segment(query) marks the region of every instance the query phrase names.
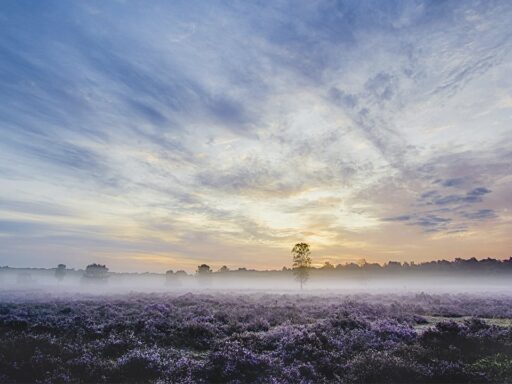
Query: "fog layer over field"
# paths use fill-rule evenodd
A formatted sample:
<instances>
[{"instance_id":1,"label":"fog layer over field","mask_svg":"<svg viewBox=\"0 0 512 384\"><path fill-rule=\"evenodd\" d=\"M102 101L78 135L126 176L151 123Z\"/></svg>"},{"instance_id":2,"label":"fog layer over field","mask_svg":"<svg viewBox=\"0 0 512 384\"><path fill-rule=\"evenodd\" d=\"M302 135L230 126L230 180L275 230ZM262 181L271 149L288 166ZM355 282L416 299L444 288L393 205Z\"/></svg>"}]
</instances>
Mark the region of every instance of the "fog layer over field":
<instances>
[{"instance_id":1,"label":"fog layer over field","mask_svg":"<svg viewBox=\"0 0 512 384\"><path fill-rule=\"evenodd\" d=\"M224 273L212 273L205 276L178 274L171 275L146 273L132 274L110 273L103 279L84 278L83 271L68 271L64 277L57 279L54 274L54 270L38 269L10 269L0 271L0 290L8 291L19 290L38 290L71 293L96 293L100 294L138 292L174 292L203 291L256 291L301 293L314 293L334 291L340 293L367 292L371 293L390 292L406 293L412 292L448 293L457 292L488 293L499 292L512 294L512 285L509 274L491 275L477 274L464 276L444 273L434 274L409 274L403 275L391 273L377 276L363 273L339 274L334 271L326 271L316 270L312 272L302 291L291 270L263 272L255 271L232 271Z\"/></svg>"}]
</instances>

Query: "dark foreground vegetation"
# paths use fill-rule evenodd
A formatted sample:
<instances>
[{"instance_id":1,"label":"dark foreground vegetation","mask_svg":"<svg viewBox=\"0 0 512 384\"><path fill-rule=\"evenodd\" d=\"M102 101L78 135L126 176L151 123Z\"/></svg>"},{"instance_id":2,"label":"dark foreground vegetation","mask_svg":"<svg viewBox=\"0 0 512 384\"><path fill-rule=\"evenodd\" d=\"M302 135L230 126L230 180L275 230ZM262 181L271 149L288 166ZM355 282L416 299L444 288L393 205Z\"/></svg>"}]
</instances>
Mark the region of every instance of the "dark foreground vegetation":
<instances>
[{"instance_id":1,"label":"dark foreground vegetation","mask_svg":"<svg viewBox=\"0 0 512 384\"><path fill-rule=\"evenodd\" d=\"M19 382L145 382L322 383L332 382L355 383L454 383L512 382L512 296L427 295L368 295L332 296L256 294L234 295L214 295L196 294L170 295L144 294L103 297L86 296L70 297L50 297L0 292L0 383Z\"/></svg>"}]
</instances>

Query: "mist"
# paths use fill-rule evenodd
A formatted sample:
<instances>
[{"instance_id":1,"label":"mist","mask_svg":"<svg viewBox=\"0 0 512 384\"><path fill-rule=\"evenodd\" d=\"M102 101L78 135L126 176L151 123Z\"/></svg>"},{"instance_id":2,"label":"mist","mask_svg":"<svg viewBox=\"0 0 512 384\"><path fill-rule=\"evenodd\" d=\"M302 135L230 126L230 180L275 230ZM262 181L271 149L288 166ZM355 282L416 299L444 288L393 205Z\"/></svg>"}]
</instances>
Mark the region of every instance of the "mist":
<instances>
[{"instance_id":1,"label":"mist","mask_svg":"<svg viewBox=\"0 0 512 384\"><path fill-rule=\"evenodd\" d=\"M459 261L452 263L441 262L420 266L389 264L382 267L364 265L335 268L309 268L300 276L296 270L285 268L279 271L227 270L212 271L203 263L194 274L170 271L163 273L117 273L100 264L92 264L83 270L66 269L64 265L49 269L0 268L0 382L121 382L254 383L341 382L354 383L509 382L511 377L512 293L508 261Z\"/></svg>"},{"instance_id":2,"label":"mist","mask_svg":"<svg viewBox=\"0 0 512 384\"><path fill-rule=\"evenodd\" d=\"M58 278L54 269L29 269L1 268L0 273L0 291L44 291L54 295L85 294L98 294L102 295L134 293L179 293L193 292L224 293L265 292L272 293L340 295L358 293L398 293L403 294L424 292L429 293L471 293L475 294L512 293L512 286L508 274L502 276L479 274L462 275L433 273L409 274L403 275L399 273L368 276L360 273L342 274L331 271L313 270L302 290L291 271L241 271L217 272L202 276L195 274L185 274L129 273L119 273L111 272L103 279L86 278L84 270L67 270L64 276Z\"/></svg>"}]
</instances>

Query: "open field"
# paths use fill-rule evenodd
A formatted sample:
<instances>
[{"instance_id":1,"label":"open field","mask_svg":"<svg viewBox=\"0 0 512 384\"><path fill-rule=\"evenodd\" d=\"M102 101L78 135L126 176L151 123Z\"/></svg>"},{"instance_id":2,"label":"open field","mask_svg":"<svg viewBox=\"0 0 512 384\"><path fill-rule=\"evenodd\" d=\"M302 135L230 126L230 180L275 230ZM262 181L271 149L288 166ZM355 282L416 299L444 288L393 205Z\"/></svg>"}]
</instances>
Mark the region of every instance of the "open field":
<instances>
[{"instance_id":1,"label":"open field","mask_svg":"<svg viewBox=\"0 0 512 384\"><path fill-rule=\"evenodd\" d=\"M376 295L364 294L345 295L287 294L222 294L142 294L101 296L83 295L53 295L3 291L0 295L0 382L277 382L281 383L362 382L498 382L512 382L512 296L397 294Z\"/></svg>"}]
</instances>

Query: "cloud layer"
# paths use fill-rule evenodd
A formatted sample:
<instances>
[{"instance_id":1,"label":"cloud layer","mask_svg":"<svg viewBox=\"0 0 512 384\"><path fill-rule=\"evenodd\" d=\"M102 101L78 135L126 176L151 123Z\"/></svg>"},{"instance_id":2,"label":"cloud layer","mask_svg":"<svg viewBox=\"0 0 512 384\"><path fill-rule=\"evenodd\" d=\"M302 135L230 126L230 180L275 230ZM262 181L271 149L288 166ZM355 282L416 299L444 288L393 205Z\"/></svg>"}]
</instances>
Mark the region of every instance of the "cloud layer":
<instances>
[{"instance_id":1,"label":"cloud layer","mask_svg":"<svg viewBox=\"0 0 512 384\"><path fill-rule=\"evenodd\" d=\"M211 2L28 2L7 2L0 11L0 212L1 264L49 266L62 262L77 268L96 260L119 270L193 269L199 263L270 268L289 264L289 250L296 241L310 241L317 261L341 262L363 258L376 261L466 257L511 257L512 161L512 80L509 75L512 68L512 5L508 2L282 2L263 4Z\"/></svg>"}]
</instances>

